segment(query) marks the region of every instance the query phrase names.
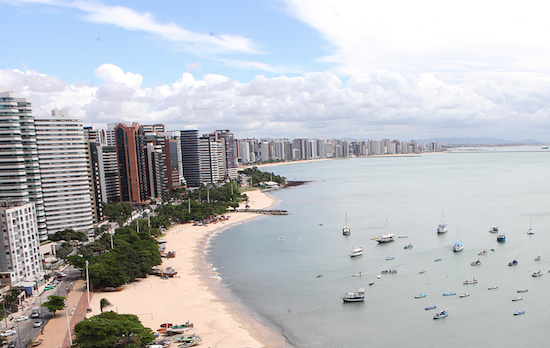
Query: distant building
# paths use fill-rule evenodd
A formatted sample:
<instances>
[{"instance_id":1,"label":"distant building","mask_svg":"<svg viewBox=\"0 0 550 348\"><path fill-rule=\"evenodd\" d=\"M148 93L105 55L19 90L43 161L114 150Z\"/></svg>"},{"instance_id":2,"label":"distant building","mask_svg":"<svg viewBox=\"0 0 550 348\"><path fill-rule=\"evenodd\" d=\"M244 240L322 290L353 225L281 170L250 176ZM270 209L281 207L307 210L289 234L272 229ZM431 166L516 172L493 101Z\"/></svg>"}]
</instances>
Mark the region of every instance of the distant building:
<instances>
[{"instance_id":1,"label":"distant building","mask_svg":"<svg viewBox=\"0 0 550 348\"><path fill-rule=\"evenodd\" d=\"M104 203L109 203L120 202L120 186L118 166L116 146L103 145L97 146L98 164L99 176L101 191L101 198Z\"/></svg>"},{"instance_id":2,"label":"distant building","mask_svg":"<svg viewBox=\"0 0 550 348\"><path fill-rule=\"evenodd\" d=\"M181 153L182 158L183 172L188 187L198 187L202 184L201 177L201 173L199 155L199 141L198 130L184 130L180 131Z\"/></svg>"}]
</instances>

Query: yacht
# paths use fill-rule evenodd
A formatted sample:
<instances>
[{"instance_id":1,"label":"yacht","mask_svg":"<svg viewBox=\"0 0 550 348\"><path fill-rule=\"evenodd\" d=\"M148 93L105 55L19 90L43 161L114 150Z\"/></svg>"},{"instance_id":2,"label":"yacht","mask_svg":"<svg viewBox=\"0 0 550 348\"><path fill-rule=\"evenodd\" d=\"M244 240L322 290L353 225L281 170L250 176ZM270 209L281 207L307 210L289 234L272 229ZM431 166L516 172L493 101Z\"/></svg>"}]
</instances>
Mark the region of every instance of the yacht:
<instances>
[{"instance_id":1,"label":"yacht","mask_svg":"<svg viewBox=\"0 0 550 348\"><path fill-rule=\"evenodd\" d=\"M345 302L360 302L364 301L364 294L365 290L362 288L356 292L346 293L342 296L342 300Z\"/></svg>"},{"instance_id":2,"label":"yacht","mask_svg":"<svg viewBox=\"0 0 550 348\"><path fill-rule=\"evenodd\" d=\"M352 257L361 256L363 253L363 248L361 247L357 248L355 248L351 250L349 254L351 258Z\"/></svg>"},{"instance_id":3,"label":"yacht","mask_svg":"<svg viewBox=\"0 0 550 348\"><path fill-rule=\"evenodd\" d=\"M345 226L344 226L342 231L343 235L350 235L351 231L351 230L348 224L347 219L347 212L346 214L346 222Z\"/></svg>"},{"instance_id":4,"label":"yacht","mask_svg":"<svg viewBox=\"0 0 550 348\"><path fill-rule=\"evenodd\" d=\"M464 246L462 241L458 241L456 242L455 242L453 246L453 250L454 252L458 252L463 250Z\"/></svg>"},{"instance_id":5,"label":"yacht","mask_svg":"<svg viewBox=\"0 0 550 348\"><path fill-rule=\"evenodd\" d=\"M462 283L465 285L470 284L477 284L477 279L473 278L473 280L466 280Z\"/></svg>"},{"instance_id":6,"label":"yacht","mask_svg":"<svg viewBox=\"0 0 550 348\"><path fill-rule=\"evenodd\" d=\"M438 225L437 229L437 233L440 234L446 233L448 230L448 225L446 223L442 222Z\"/></svg>"},{"instance_id":7,"label":"yacht","mask_svg":"<svg viewBox=\"0 0 550 348\"><path fill-rule=\"evenodd\" d=\"M532 276L533 277L539 277L543 275L543 273L541 269L537 270L539 271L533 273Z\"/></svg>"},{"instance_id":8,"label":"yacht","mask_svg":"<svg viewBox=\"0 0 550 348\"><path fill-rule=\"evenodd\" d=\"M505 242L506 238L505 239L505 234L503 233L499 233L497 236L497 242Z\"/></svg>"},{"instance_id":9,"label":"yacht","mask_svg":"<svg viewBox=\"0 0 550 348\"><path fill-rule=\"evenodd\" d=\"M395 234L391 233L391 234L384 235L377 238L376 241L379 243L386 243L391 242L395 240Z\"/></svg>"}]
</instances>

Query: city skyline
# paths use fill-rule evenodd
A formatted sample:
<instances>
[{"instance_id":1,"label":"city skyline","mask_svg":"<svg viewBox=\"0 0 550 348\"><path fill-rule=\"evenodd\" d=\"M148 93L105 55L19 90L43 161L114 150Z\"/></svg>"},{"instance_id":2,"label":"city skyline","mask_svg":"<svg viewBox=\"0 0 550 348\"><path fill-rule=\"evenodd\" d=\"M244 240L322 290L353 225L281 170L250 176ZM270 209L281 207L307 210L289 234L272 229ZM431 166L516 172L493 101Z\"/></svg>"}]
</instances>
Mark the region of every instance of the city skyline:
<instances>
[{"instance_id":1,"label":"city skyline","mask_svg":"<svg viewBox=\"0 0 550 348\"><path fill-rule=\"evenodd\" d=\"M548 39L542 35L548 27L539 4L529 1L515 7L487 1L473 3L445 4L434 2L381 4L373 2L296 0L263 2L236 1L229 4L224 2L152 4L147 2L31 0L0 0L0 9L8 15L0 26L6 33L5 46L14 48L0 60L0 85L32 100L35 116L46 116L53 109L67 109L87 126L104 128L107 123L118 122L163 123L169 131L191 127L207 130L231 129L237 138L290 137L366 139L496 138L520 142L527 139L550 142L546 130L550 125L549 78L550 65L545 61Z\"/></svg>"}]
</instances>

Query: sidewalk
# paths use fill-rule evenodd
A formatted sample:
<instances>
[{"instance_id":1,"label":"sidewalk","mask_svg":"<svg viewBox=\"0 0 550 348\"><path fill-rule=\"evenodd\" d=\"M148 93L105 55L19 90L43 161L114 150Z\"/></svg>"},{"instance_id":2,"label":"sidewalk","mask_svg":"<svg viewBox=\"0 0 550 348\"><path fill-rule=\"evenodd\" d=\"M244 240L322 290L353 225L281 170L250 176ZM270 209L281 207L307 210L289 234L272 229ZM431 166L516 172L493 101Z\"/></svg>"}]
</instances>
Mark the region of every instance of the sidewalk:
<instances>
[{"instance_id":1,"label":"sidewalk","mask_svg":"<svg viewBox=\"0 0 550 348\"><path fill-rule=\"evenodd\" d=\"M50 319L45 327L43 333L37 338L44 340L40 346L42 348L68 348L71 346L67 329L67 311L68 311L70 323L71 333L74 339L74 325L83 320L85 311L87 307L87 295L85 287L86 282L79 279L74 286L72 291L69 293L67 298L68 302L66 309L60 310L55 313L55 316ZM90 292L90 297L93 295Z\"/></svg>"}]
</instances>

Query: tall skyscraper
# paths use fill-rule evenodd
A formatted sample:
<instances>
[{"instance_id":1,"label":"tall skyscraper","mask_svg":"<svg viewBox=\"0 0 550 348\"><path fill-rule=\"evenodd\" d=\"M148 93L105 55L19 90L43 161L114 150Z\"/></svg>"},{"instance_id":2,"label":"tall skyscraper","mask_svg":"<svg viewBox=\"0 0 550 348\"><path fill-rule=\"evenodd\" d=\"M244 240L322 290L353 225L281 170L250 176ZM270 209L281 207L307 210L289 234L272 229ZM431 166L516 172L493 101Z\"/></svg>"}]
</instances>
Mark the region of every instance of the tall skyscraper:
<instances>
[{"instance_id":1,"label":"tall skyscraper","mask_svg":"<svg viewBox=\"0 0 550 348\"><path fill-rule=\"evenodd\" d=\"M36 140L34 119L32 115L31 103L29 99L19 97L18 93L10 92L4 92L0 85L0 198L12 202L31 202L35 204L36 217L39 237L42 241L47 239L47 233L39 165L38 153Z\"/></svg>"},{"instance_id":2,"label":"tall skyscraper","mask_svg":"<svg viewBox=\"0 0 550 348\"><path fill-rule=\"evenodd\" d=\"M221 146L223 158L223 166L224 170L223 174L224 178L234 179L238 177L237 164L237 144L234 137L233 133L228 130L218 130L214 131L215 139L221 141Z\"/></svg>"},{"instance_id":3,"label":"tall skyscraper","mask_svg":"<svg viewBox=\"0 0 550 348\"><path fill-rule=\"evenodd\" d=\"M35 118L35 126L43 196L47 230L51 234L68 229L87 232L93 229L89 181L82 120L77 118L71 118L67 110L52 110L52 117L40 118Z\"/></svg>"},{"instance_id":4,"label":"tall skyscraper","mask_svg":"<svg viewBox=\"0 0 550 348\"><path fill-rule=\"evenodd\" d=\"M98 156L98 164L100 184L102 194L101 195L103 202L108 203L120 202L120 187L118 165L117 159L116 146L105 145L107 146L97 146Z\"/></svg>"},{"instance_id":5,"label":"tall skyscraper","mask_svg":"<svg viewBox=\"0 0 550 348\"><path fill-rule=\"evenodd\" d=\"M202 182L201 177L199 155L199 143L198 130L184 130L180 131L181 153L182 158L183 172L188 187L200 187Z\"/></svg>"}]
</instances>

